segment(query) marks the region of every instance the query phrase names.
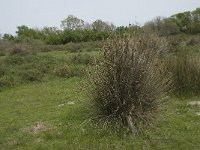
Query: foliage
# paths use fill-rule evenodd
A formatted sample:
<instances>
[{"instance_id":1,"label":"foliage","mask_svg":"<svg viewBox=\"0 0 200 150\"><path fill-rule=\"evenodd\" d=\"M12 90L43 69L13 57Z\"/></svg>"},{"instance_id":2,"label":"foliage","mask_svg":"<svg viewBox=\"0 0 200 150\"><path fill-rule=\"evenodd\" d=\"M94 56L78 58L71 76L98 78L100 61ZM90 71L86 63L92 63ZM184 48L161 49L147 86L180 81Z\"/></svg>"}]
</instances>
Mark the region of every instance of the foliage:
<instances>
[{"instance_id":1,"label":"foliage","mask_svg":"<svg viewBox=\"0 0 200 150\"><path fill-rule=\"evenodd\" d=\"M79 54L75 54L71 57L70 58L70 63L77 64L86 64L84 65L92 64L94 60L94 58L90 55L86 53L82 54L83 53L77 53Z\"/></svg>"},{"instance_id":2,"label":"foliage","mask_svg":"<svg viewBox=\"0 0 200 150\"><path fill-rule=\"evenodd\" d=\"M104 46L103 51L103 55L104 61L98 65L97 64L96 70L90 70L95 73L91 77L91 96L93 107L93 117L98 119L98 122L105 124L109 124L115 122L127 127L135 134L140 124L149 124L154 117L154 115L157 110L158 104L163 97L169 92L171 85L171 76L166 70L163 64L160 60L159 57L166 52L167 45L165 40L154 35L146 34L148 33L131 36L123 36L123 38L115 37L114 39L110 39Z\"/></svg>"},{"instance_id":3,"label":"foliage","mask_svg":"<svg viewBox=\"0 0 200 150\"><path fill-rule=\"evenodd\" d=\"M166 18L156 17L155 19L146 23L145 24L143 27L143 29L147 32L156 32L158 34L162 36L171 35L172 35L180 33L179 29L176 24L172 21Z\"/></svg>"},{"instance_id":4,"label":"foliage","mask_svg":"<svg viewBox=\"0 0 200 150\"><path fill-rule=\"evenodd\" d=\"M13 85L29 82L35 82L33 81L42 82L54 78L63 78L78 77L82 77L85 75L85 71L86 66L92 64L94 57L94 56L89 53L86 52L72 53L61 51L60 50L61 56L56 54L60 53L58 52L48 52L38 53L30 51L24 51L20 49L20 50L14 53L5 55L4 57L0 58L0 89L3 87L15 86Z\"/></svg>"},{"instance_id":5,"label":"foliage","mask_svg":"<svg viewBox=\"0 0 200 150\"><path fill-rule=\"evenodd\" d=\"M182 32L189 33L193 34L200 33L200 16L199 18L200 14L200 8L197 8L196 10L189 12L191 11L188 11L176 14L171 16L169 19L170 20L176 24Z\"/></svg>"},{"instance_id":6,"label":"foliage","mask_svg":"<svg viewBox=\"0 0 200 150\"><path fill-rule=\"evenodd\" d=\"M61 21L61 26L63 29L67 29L71 30L80 29L84 27L84 21L83 20L76 17L72 15L69 15L67 18Z\"/></svg>"},{"instance_id":7,"label":"foliage","mask_svg":"<svg viewBox=\"0 0 200 150\"><path fill-rule=\"evenodd\" d=\"M63 30L59 30L58 28L54 27L45 27L41 30L28 28L27 26L19 26L17 31L17 36L15 37L13 37L12 41L14 41L18 43L23 43L23 42L27 43L31 42L30 43L34 40L39 40L44 42L49 45L55 45L66 44L72 42L76 42L74 43L80 42L99 41L101 41L107 38L108 38L109 34L107 31L103 31L97 32L91 29L82 29L78 28L73 30L67 28ZM10 38L6 38L4 39L11 40L11 38Z\"/></svg>"},{"instance_id":8,"label":"foliage","mask_svg":"<svg viewBox=\"0 0 200 150\"><path fill-rule=\"evenodd\" d=\"M59 77L68 77L69 75L69 66L65 65L58 65L60 66L55 66L54 70L53 71L54 74Z\"/></svg>"},{"instance_id":9,"label":"foliage","mask_svg":"<svg viewBox=\"0 0 200 150\"><path fill-rule=\"evenodd\" d=\"M61 39L61 43L64 44L71 42L75 42L76 43L80 42L97 41L101 41L107 38L108 38L109 34L110 33L104 32L96 32L92 30L88 29L82 30L79 29L75 30L71 30L65 29L67 30L64 30L60 36L61 36L60 39Z\"/></svg>"},{"instance_id":10,"label":"foliage","mask_svg":"<svg viewBox=\"0 0 200 150\"><path fill-rule=\"evenodd\" d=\"M13 41L14 40L14 36L10 34L4 34L3 37L4 40Z\"/></svg>"},{"instance_id":11,"label":"foliage","mask_svg":"<svg viewBox=\"0 0 200 150\"><path fill-rule=\"evenodd\" d=\"M21 75L22 80L27 81L33 82L34 81L41 81L42 79L43 74L37 69L27 69L29 70L25 70L25 71L20 73Z\"/></svg>"},{"instance_id":12,"label":"foliage","mask_svg":"<svg viewBox=\"0 0 200 150\"><path fill-rule=\"evenodd\" d=\"M96 20L96 21L91 24L93 25L91 25L94 31L99 32L109 32L114 30L115 28L114 24L110 23L112 24L110 24L101 20Z\"/></svg>"}]
</instances>

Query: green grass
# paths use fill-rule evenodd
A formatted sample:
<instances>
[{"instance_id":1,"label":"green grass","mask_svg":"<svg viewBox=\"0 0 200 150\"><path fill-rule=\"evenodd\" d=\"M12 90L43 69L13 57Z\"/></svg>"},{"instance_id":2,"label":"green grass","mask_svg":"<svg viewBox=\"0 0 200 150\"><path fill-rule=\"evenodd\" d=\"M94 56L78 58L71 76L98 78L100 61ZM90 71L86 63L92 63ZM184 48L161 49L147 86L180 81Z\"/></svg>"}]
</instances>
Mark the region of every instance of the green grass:
<instances>
[{"instance_id":1,"label":"green grass","mask_svg":"<svg viewBox=\"0 0 200 150\"><path fill-rule=\"evenodd\" d=\"M169 98L162 106L158 118L153 127L146 131L142 135L135 137L125 133L122 129L116 133L111 129L106 129L96 128L90 123L85 121L89 119L84 116L87 114L86 103L89 100L82 90L81 86L86 80L82 78L73 77L75 78L63 79L65 78L50 80L43 83L30 83L24 84L11 88L3 89L0 93L0 150L15 149L35 149L70 150L79 149L104 150L117 149L121 150L144 149L150 149L154 150L159 149L187 149L200 149L200 116L196 116L195 112L200 110L200 108L196 106L188 106L187 101L198 100L198 97L191 99L185 99ZM37 124L41 125L41 128L37 129ZM74 101L74 105L67 104ZM63 103L65 105L58 106Z\"/></svg>"},{"instance_id":2,"label":"green grass","mask_svg":"<svg viewBox=\"0 0 200 150\"><path fill-rule=\"evenodd\" d=\"M149 150L172 149L188 150L193 149L200 149L200 116L195 115L195 112L200 112L200 107L188 105L188 101L199 100L199 97L191 98L179 98L171 97L163 103L158 114L157 119L152 127L145 131L141 135L134 137L126 132L123 128L116 131L110 128L103 129L92 124L87 116L88 112L87 104L89 100L82 88L82 84L87 82L85 78L79 76L63 78L58 77L52 74L54 67L67 65L72 69L72 73L76 74L77 70L84 69L88 65L87 61L94 57L97 61L101 59L98 51L71 53L64 51L52 51L50 52L38 52L37 55L28 55L26 60L22 65L20 58L16 56L0 56L0 62L3 62L8 57L7 63L2 63L0 69L3 73L1 77L2 85L7 82L12 84L12 80L17 83L12 87L9 86L1 87L0 96L0 150L21 149L42 150L46 149L59 150L72 150L76 149L85 150L122 150L145 149ZM30 82L20 78L21 73L27 73L27 68L33 72L38 69L44 71L44 76L42 81ZM13 61L17 61L19 58L19 63L13 63ZM46 70L41 69L47 65Z\"/></svg>"},{"instance_id":3,"label":"green grass","mask_svg":"<svg viewBox=\"0 0 200 150\"><path fill-rule=\"evenodd\" d=\"M53 51L49 52L38 52L38 54L43 56L48 55L54 56L54 57L62 59L71 57L79 53L84 54L88 54L94 57L98 57L99 53L99 51L93 51L89 52L85 51L81 52L71 53L67 51Z\"/></svg>"}]
</instances>

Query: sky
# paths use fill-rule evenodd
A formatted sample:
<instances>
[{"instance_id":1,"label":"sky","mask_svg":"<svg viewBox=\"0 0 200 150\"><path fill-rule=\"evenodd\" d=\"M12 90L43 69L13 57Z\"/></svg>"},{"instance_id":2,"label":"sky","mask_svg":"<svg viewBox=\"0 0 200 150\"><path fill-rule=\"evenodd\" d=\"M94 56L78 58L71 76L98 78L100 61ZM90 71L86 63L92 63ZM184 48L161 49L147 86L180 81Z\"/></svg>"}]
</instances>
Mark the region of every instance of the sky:
<instances>
[{"instance_id":1,"label":"sky","mask_svg":"<svg viewBox=\"0 0 200 150\"><path fill-rule=\"evenodd\" d=\"M168 17L174 14L181 12L194 10L198 7L200 7L200 0L0 0L0 34L9 33L14 34L17 26L25 25L32 28L41 28L45 26L53 27L54 26L60 28L61 20L65 19L69 15L73 15L90 23L91 23L98 19L114 23L116 26L132 24L137 23L142 24L156 17L157 16Z\"/></svg>"}]
</instances>

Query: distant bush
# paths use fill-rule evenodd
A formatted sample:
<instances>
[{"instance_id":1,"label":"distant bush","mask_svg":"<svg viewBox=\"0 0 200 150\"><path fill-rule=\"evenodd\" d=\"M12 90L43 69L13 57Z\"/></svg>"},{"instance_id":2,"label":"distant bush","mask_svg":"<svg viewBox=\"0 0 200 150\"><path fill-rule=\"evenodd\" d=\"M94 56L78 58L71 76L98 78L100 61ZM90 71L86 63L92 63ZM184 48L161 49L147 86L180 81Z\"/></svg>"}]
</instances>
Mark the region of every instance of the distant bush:
<instances>
[{"instance_id":1,"label":"distant bush","mask_svg":"<svg viewBox=\"0 0 200 150\"><path fill-rule=\"evenodd\" d=\"M51 55L47 53L45 55L31 52L23 53L20 52L12 55L5 55L7 56L1 58L0 61L0 88L7 86L12 86L17 84L22 83L37 81L41 82L54 76L61 78L61 77L65 77L67 78L76 76L81 77L85 75L84 68L85 70L86 65L93 61L92 56L86 53L74 53L69 55L66 55L66 58L58 58ZM74 59L73 58L78 55L78 57Z\"/></svg>"},{"instance_id":2,"label":"distant bush","mask_svg":"<svg viewBox=\"0 0 200 150\"><path fill-rule=\"evenodd\" d=\"M1 66L0 69L0 76L1 78L4 74L5 76L5 68Z\"/></svg>"},{"instance_id":3,"label":"distant bush","mask_svg":"<svg viewBox=\"0 0 200 150\"><path fill-rule=\"evenodd\" d=\"M0 57L3 56L7 55L6 54L5 52L1 51L0 52Z\"/></svg>"},{"instance_id":4,"label":"distant bush","mask_svg":"<svg viewBox=\"0 0 200 150\"><path fill-rule=\"evenodd\" d=\"M21 65L32 62L38 61L38 56L33 53L24 52L20 52L18 53L14 53L16 54L6 56L4 60L5 63L12 65L16 64Z\"/></svg>"},{"instance_id":5,"label":"distant bush","mask_svg":"<svg viewBox=\"0 0 200 150\"><path fill-rule=\"evenodd\" d=\"M188 40L186 44L188 46L200 46L200 37L198 36L199 37L194 37L188 38Z\"/></svg>"},{"instance_id":6,"label":"distant bush","mask_svg":"<svg viewBox=\"0 0 200 150\"><path fill-rule=\"evenodd\" d=\"M92 103L92 114L94 118L99 119L96 121L106 125L114 123L118 123L130 129L135 134L140 125L149 124L157 111L158 105L161 99L166 96L171 88L171 76L166 70L164 64L160 61L160 57L166 53L167 45L166 40L150 34L141 34L132 36L118 37L109 40L103 47L103 56L104 60L94 69L91 70L90 83L90 91Z\"/></svg>"},{"instance_id":7,"label":"distant bush","mask_svg":"<svg viewBox=\"0 0 200 150\"><path fill-rule=\"evenodd\" d=\"M75 54L71 57L70 58L70 63L77 64L89 64L93 63L94 58L89 54L87 53L82 54L84 53L77 53L79 54Z\"/></svg>"},{"instance_id":8,"label":"distant bush","mask_svg":"<svg viewBox=\"0 0 200 150\"><path fill-rule=\"evenodd\" d=\"M43 76L43 75L39 70L32 68L34 69L30 68L29 70L25 70L25 71L20 73L22 78L22 80L33 82L34 81L41 81Z\"/></svg>"},{"instance_id":9,"label":"distant bush","mask_svg":"<svg viewBox=\"0 0 200 150\"><path fill-rule=\"evenodd\" d=\"M16 53L18 54L4 56L6 57L1 60L0 73L1 85L7 86L14 85L17 83L25 82L30 81L42 81L44 76L44 75L49 74L51 73L54 66L57 62L57 61L54 57L46 55L45 56L41 56L34 53L27 53L22 55L22 53ZM9 83L9 78L12 81L10 82Z\"/></svg>"},{"instance_id":10,"label":"distant bush","mask_svg":"<svg viewBox=\"0 0 200 150\"><path fill-rule=\"evenodd\" d=\"M13 86L17 84L15 77L12 75L5 75L1 77L0 78L0 89L3 87L9 87Z\"/></svg>"},{"instance_id":11,"label":"distant bush","mask_svg":"<svg viewBox=\"0 0 200 150\"><path fill-rule=\"evenodd\" d=\"M70 70L69 77L76 77L74 76L79 77L84 77L85 73L85 68L87 68L83 65L72 65L71 67L70 65Z\"/></svg>"},{"instance_id":12,"label":"distant bush","mask_svg":"<svg viewBox=\"0 0 200 150\"><path fill-rule=\"evenodd\" d=\"M62 66L64 65L58 65L60 66L56 66L53 71L53 74L58 77L66 77L64 78L68 77L66 78L73 77L83 77L85 74L85 66L77 65L71 65L70 67L66 65Z\"/></svg>"},{"instance_id":13,"label":"distant bush","mask_svg":"<svg viewBox=\"0 0 200 150\"><path fill-rule=\"evenodd\" d=\"M62 66L64 65L60 66L61 65L57 66L56 66L53 71L54 75L58 76L59 77L69 77L70 71L70 70L69 66L66 65Z\"/></svg>"},{"instance_id":14,"label":"distant bush","mask_svg":"<svg viewBox=\"0 0 200 150\"><path fill-rule=\"evenodd\" d=\"M16 47L11 50L10 51L10 55L19 54L17 53L22 53L24 51L20 48Z\"/></svg>"}]
</instances>

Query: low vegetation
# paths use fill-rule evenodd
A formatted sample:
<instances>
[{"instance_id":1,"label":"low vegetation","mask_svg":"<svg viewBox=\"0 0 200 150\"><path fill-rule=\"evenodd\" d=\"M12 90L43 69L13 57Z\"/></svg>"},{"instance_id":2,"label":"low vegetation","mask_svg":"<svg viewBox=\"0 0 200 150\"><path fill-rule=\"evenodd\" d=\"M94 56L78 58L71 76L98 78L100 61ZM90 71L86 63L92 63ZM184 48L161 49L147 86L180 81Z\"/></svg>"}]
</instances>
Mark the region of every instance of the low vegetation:
<instances>
[{"instance_id":1,"label":"low vegetation","mask_svg":"<svg viewBox=\"0 0 200 150\"><path fill-rule=\"evenodd\" d=\"M86 65L91 64L93 63L94 59L94 54L93 56L91 51L91 53L86 52L78 53L72 53L72 54L63 52L57 52L64 56L64 55L67 56L63 58L58 56L54 56L50 54L42 52L37 52L39 53L26 51L19 49L14 49L5 56L2 56L4 57L0 59L1 66L0 67L0 88L13 86L21 83L34 82L36 81L39 82L45 81L50 79L56 77L60 78L63 77L67 78L77 76L84 76L85 72ZM92 52L95 53L97 52Z\"/></svg>"}]
</instances>

